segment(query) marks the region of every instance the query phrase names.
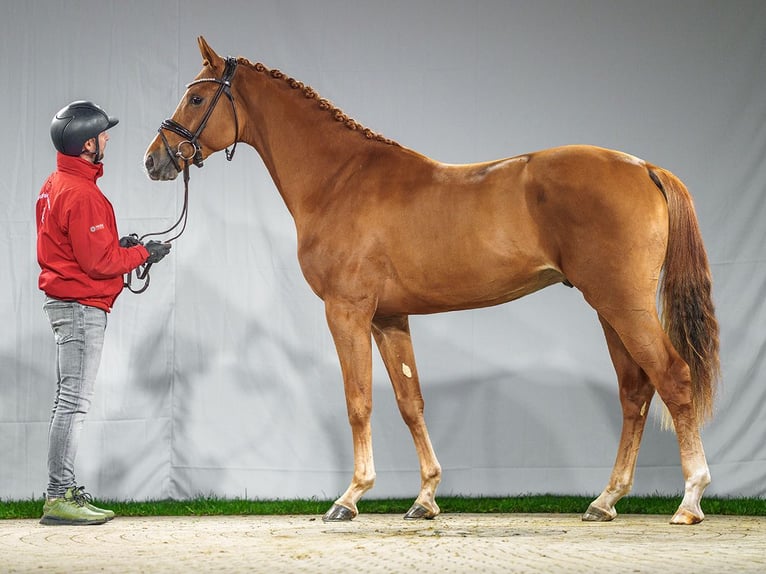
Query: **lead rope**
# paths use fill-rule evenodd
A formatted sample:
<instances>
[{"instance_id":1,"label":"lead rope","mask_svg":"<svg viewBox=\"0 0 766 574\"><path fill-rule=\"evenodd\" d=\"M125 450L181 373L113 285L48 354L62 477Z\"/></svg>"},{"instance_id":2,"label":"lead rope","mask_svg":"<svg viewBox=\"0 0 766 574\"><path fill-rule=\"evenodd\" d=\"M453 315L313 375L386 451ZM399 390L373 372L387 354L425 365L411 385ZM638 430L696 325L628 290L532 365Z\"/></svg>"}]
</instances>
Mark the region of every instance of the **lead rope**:
<instances>
[{"instance_id":1,"label":"lead rope","mask_svg":"<svg viewBox=\"0 0 766 574\"><path fill-rule=\"evenodd\" d=\"M136 234L130 234L138 243L142 245L145 238L168 234L181 225L181 228L176 235L164 241L169 243L179 238L185 230L188 217L189 175L189 164L188 160L184 159L183 175L184 185L184 199L181 213L176 223L164 231L147 233L140 237ZM124 282L124 287L133 293L140 294L147 290L150 283L150 278L149 273L152 263L145 263L140 265L132 271L127 273ZM145 282L139 287L135 289L132 285L132 278L135 270L136 280Z\"/></svg>"}]
</instances>

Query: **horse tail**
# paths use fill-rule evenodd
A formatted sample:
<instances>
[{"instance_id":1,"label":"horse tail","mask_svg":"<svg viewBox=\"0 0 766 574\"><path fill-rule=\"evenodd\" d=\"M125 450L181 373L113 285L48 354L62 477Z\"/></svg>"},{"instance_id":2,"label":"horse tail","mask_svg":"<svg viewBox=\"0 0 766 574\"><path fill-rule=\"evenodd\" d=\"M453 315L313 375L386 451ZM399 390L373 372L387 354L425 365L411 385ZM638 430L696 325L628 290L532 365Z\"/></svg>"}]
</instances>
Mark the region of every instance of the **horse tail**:
<instances>
[{"instance_id":1,"label":"horse tail","mask_svg":"<svg viewBox=\"0 0 766 574\"><path fill-rule=\"evenodd\" d=\"M713 405L720 376L719 345L719 329L712 298L712 277L692 199L685 185L669 171L651 165L649 174L664 194L668 205L669 223L668 243L659 292L662 324L674 347L690 368L693 406L699 427L713 417Z\"/></svg>"}]
</instances>

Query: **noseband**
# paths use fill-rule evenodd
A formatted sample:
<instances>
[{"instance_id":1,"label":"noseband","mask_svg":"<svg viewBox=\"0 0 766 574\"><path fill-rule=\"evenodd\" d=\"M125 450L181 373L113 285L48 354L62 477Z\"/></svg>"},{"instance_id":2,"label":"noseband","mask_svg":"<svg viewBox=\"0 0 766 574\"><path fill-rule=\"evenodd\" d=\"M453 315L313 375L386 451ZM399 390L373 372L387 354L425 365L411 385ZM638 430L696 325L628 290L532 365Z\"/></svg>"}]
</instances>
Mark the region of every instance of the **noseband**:
<instances>
[{"instance_id":1,"label":"noseband","mask_svg":"<svg viewBox=\"0 0 766 574\"><path fill-rule=\"evenodd\" d=\"M222 94L226 94L231 104L234 119L235 135L235 140L231 150L225 149L226 160L231 161L236 149L238 133L238 117L231 90L231 82L237 67L237 60L229 56L225 62L225 68L221 78L201 78L188 84L187 88L200 83L209 82L218 83L218 88L205 113L198 127L194 133L171 118L163 121L158 131L168 154L177 170L183 171L184 185L184 201L181 214L175 224L163 231L159 232L147 233L139 238L137 234L130 234L136 244L142 244L146 237L166 235L181 225L180 231L170 239L164 241L168 243L178 238L185 230L188 211L188 197L189 165L190 161L198 167L203 167L202 150L199 139ZM142 287L134 288L132 284L132 272L128 273L123 286L134 293L142 293L148 288L150 279L149 273L152 263L145 263L135 270L137 279L144 281ZM163 131L168 130L184 138L178 144L174 153ZM184 154L184 148L188 146L189 154ZM185 162L182 168L179 160Z\"/></svg>"},{"instance_id":2,"label":"noseband","mask_svg":"<svg viewBox=\"0 0 766 574\"><path fill-rule=\"evenodd\" d=\"M227 160L231 161L236 150L238 131L238 117L231 90L231 82L237 67L237 58L227 57L223 74L221 78L201 78L188 84L186 88L202 83L210 82L218 84L218 88L195 132L191 131L171 118L163 121L158 131L168 154L177 170L182 170L178 160L184 160L186 167L190 161L198 167L202 167L203 163L202 156L202 150L199 139L222 94L226 95L230 101L234 117L235 141L231 150L225 148L225 153ZM168 130L184 138L177 146L175 153L171 148L163 130ZM187 148L188 153L183 152Z\"/></svg>"}]
</instances>

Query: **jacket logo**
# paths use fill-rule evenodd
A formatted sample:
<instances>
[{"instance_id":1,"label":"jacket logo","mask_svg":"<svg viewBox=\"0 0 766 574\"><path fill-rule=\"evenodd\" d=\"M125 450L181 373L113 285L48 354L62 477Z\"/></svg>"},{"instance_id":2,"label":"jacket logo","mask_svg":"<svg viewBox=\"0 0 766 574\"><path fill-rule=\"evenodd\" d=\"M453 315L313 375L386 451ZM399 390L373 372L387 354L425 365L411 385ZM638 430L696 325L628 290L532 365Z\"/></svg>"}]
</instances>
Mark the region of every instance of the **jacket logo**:
<instances>
[{"instance_id":1,"label":"jacket logo","mask_svg":"<svg viewBox=\"0 0 766 574\"><path fill-rule=\"evenodd\" d=\"M95 232L99 230L104 229L104 224L97 224L99 225L91 226L90 228L90 232Z\"/></svg>"}]
</instances>

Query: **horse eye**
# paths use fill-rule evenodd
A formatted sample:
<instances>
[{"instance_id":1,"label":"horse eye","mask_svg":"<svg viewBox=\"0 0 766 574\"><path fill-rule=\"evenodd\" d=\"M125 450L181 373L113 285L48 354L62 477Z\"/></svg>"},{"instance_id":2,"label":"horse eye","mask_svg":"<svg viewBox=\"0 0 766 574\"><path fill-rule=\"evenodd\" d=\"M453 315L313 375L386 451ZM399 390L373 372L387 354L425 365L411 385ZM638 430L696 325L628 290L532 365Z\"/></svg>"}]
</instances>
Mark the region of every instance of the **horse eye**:
<instances>
[{"instance_id":1,"label":"horse eye","mask_svg":"<svg viewBox=\"0 0 766 574\"><path fill-rule=\"evenodd\" d=\"M201 96L196 95L192 95L189 100L191 105L196 106L202 105L203 99Z\"/></svg>"}]
</instances>

